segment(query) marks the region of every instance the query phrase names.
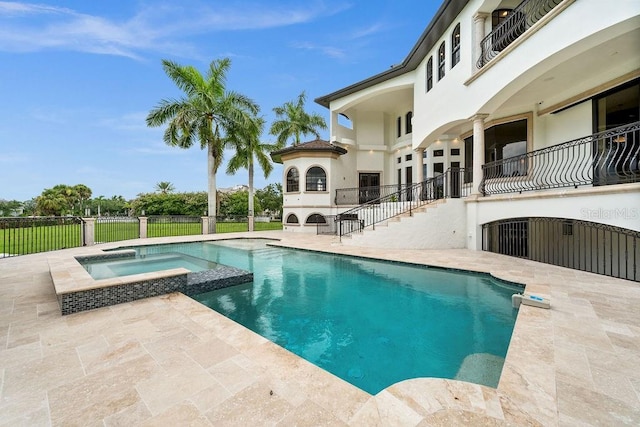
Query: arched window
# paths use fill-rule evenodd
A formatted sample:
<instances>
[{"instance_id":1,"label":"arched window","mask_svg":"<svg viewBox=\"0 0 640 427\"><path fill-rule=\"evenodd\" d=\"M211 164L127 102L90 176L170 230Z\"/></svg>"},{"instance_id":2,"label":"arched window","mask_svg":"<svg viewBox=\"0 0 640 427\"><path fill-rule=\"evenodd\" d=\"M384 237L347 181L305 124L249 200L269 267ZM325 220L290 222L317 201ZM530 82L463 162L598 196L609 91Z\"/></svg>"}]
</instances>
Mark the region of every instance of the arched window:
<instances>
[{"instance_id":1,"label":"arched window","mask_svg":"<svg viewBox=\"0 0 640 427\"><path fill-rule=\"evenodd\" d=\"M315 166L310 168L307 172L306 177L306 191L326 191L326 173L321 167Z\"/></svg>"},{"instance_id":2,"label":"arched window","mask_svg":"<svg viewBox=\"0 0 640 427\"><path fill-rule=\"evenodd\" d=\"M458 23L454 29L451 38L452 50L451 69L460 61L460 24Z\"/></svg>"},{"instance_id":3,"label":"arched window","mask_svg":"<svg viewBox=\"0 0 640 427\"><path fill-rule=\"evenodd\" d=\"M433 85L433 57L430 57L427 63L426 70L426 90L427 92L432 89Z\"/></svg>"},{"instance_id":4,"label":"arched window","mask_svg":"<svg viewBox=\"0 0 640 427\"><path fill-rule=\"evenodd\" d=\"M299 222L298 217L294 214L289 214L286 219L286 223L289 224L298 224Z\"/></svg>"},{"instance_id":5,"label":"arched window","mask_svg":"<svg viewBox=\"0 0 640 427\"><path fill-rule=\"evenodd\" d=\"M305 224L326 224L326 220L324 216L320 214L311 214L306 220Z\"/></svg>"},{"instance_id":6,"label":"arched window","mask_svg":"<svg viewBox=\"0 0 640 427\"><path fill-rule=\"evenodd\" d=\"M286 191L289 192L295 192L299 191L299 173L297 168L294 167L290 169L289 170L287 174Z\"/></svg>"},{"instance_id":7,"label":"arched window","mask_svg":"<svg viewBox=\"0 0 640 427\"><path fill-rule=\"evenodd\" d=\"M443 41L439 48L438 55L438 80L441 80L445 75L445 42Z\"/></svg>"},{"instance_id":8,"label":"arched window","mask_svg":"<svg viewBox=\"0 0 640 427\"><path fill-rule=\"evenodd\" d=\"M407 134L412 133L412 112L410 111L408 112L407 112L405 117L406 125L405 129Z\"/></svg>"}]
</instances>

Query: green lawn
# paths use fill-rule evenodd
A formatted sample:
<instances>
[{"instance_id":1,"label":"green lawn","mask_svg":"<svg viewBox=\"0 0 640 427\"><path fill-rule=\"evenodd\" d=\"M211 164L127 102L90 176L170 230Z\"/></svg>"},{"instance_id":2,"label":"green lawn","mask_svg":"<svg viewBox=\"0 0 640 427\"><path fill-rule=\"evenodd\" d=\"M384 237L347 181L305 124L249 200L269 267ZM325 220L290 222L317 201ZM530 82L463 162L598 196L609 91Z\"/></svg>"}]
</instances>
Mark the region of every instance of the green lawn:
<instances>
[{"instance_id":1,"label":"green lawn","mask_svg":"<svg viewBox=\"0 0 640 427\"><path fill-rule=\"evenodd\" d=\"M0 229L0 254L27 254L81 246L81 224L66 224L62 225L39 226L19 228L8 228ZM113 242L139 238L139 224L135 222L108 222L95 224L95 242ZM200 222L173 222L169 223L148 223L147 232L147 237L159 237L201 234L202 227ZM248 222L225 222L221 221L216 223L216 233L224 233L248 231ZM255 231L276 230L282 229L282 222L272 222L266 223L260 222L255 224Z\"/></svg>"}]
</instances>

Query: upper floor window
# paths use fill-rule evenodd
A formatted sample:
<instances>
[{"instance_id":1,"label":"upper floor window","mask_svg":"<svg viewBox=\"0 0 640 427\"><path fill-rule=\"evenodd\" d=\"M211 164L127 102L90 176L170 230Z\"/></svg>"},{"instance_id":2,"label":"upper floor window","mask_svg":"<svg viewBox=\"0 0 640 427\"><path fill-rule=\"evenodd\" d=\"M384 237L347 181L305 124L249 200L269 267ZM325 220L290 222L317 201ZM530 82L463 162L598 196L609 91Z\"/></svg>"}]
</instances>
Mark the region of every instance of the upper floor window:
<instances>
[{"instance_id":1,"label":"upper floor window","mask_svg":"<svg viewBox=\"0 0 640 427\"><path fill-rule=\"evenodd\" d=\"M431 56L428 61L426 67L426 90L427 92L432 89L433 85L433 57Z\"/></svg>"},{"instance_id":2,"label":"upper floor window","mask_svg":"<svg viewBox=\"0 0 640 427\"><path fill-rule=\"evenodd\" d=\"M453 68L460 60L460 24L458 23L454 29L451 37L452 51L451 67Z\"/></svg>"},{"instance_id":3,"label":"upper floor window","mask_svg":"<svg viewBox=\"0 0 640 427\"><path fill-rule=\"evenodd\" d=\"M297 168L293 167L287 172L286 187L286 191L289 192L298 192L299 190L299 173Z\"/></svg>"},{"instance_id":4,"label":"upper floor window","mask_svg":"<svg viewBox=\"0 0 640 427\"><path fill-rule=\"evenodd\" d=\"M412 133L412 112L410 111L406 113L405 119L406 125L406 132L407 134Z\"/></svg>"},{"instance_id":5,"label":"upper floor window","mask_svg":"<svg viewBox=\"0 0 640 427\"><path fill-rule=\"evenodd\" d=\"M401 134L402 128L402 122L401 117L398 117L397 120L397 136L398 138L401 137L402 133Z\"/></svg>"},{"instance_id":6,"label":"upper floor window","mask_svg":"<svg viewBox=\"0 0 640 427\"><path fill-rule=\"evenodd\" d=\"M321 167L315 166L310 168L307 172L306 177L306 191L326 191L326 173Z\"/></svg>"},{"instance_id":7,"label":"upper floor window","mask_svg":"<svg viewBox=\"0 0 640 427\"><path fill-rule=\"evenodd\" d=\"M439 48L438 55L438 79L441 80L445 75L445 61L446 57L445 52L445 42L443 41Z\"/></svg>"},{"instance_id":8,"label":"upper floor window","mask_svg":"<svg viewBox=\"0 0 640 427\"><path fill-rule=\"evenodd\" d=\"M291 224L298 224L299 222L298 218L295 214L291 213L293 214L289 214L286 219L286 223Z\"/></svg>"}]
</instances>

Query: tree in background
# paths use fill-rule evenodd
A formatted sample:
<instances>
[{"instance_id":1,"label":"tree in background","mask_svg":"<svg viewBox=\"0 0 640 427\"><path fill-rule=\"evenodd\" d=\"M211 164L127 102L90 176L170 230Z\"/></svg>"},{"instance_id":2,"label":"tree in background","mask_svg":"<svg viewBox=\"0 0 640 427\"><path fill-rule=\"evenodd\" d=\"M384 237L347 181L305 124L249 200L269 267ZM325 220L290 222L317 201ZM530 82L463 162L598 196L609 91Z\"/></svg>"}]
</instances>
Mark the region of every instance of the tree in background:
<instances>
[{"instance_id":1,"label":"tree in background","mask_svg":"<svg viewBox=\"0 0 640 427\"><path fill-rule=\"evenodd\" d=\"M147 215L178 215L201 216L207 209L207 192L196 192L194 193L171 193L167 194L155 193L149 193L139 194L137 198L132 201L130 205L134 215L139 216L143 212Z\"/></svg>"},{"instance_id":2,"label":"tree in background","mask_svg":"<svg viewBox=\"0 0 640 427\"><path fill-rule=\"evenodd\" d=\"M122 195L113 196L108 199L101 195L93 199L89 200L87 205L90 209L92 214L99 216L125 216L128 214L129 204Z\"/></svg>"},{"instance_id":3,"label":"tree in background","mask_svg":"<svg viewBox=\"0 0 640 427\"><path fill-rule=\"evenodd\" d=\"M307 113L304 109L306 98L304 90L298 97L296 102L292 101L287 102L281 106L272 109L276 115L276 119L272 124L270 130L270 134L276 136L278 145L284 147L289 139L293 137L293 145L298 145L301 141L301 135L312 134L317 138L321 138L318 129L327 129L326 123L323 117L316 113Z\"/></svg>"},{"instance_id":4,"label":"tree in background","mask_svg":"<svg viewBox=\"0 0 640 427\"><path fill-rule=\"evenodd\" d=\"M280 218L282 217L282 208L283 204L282 189L282 183L273 183L268 185L263 189L256 190L256 196L265 212Z\"/></svg>"},{"instance_id":5,"label":"tree in background","mask_svg":"<svg viewBox=\"0 0 640 427\"><path fill-rule=\"evenodd\" d=\"M10 216L19 215L23 209L23 203L16 200L10 200L12 201L4 200L0 200L0 216Z\"/></svg>"},{"instance_id":6,"label":"tree in background","mask_svg":"<svg viewBox=\"0 0 640 427\"><path fill-rule=\"evenodd\" d=\"M246 216L249 208L249 200L248 191L237 191L232 193L226 193L222 195L220 203L220 216ZM259 212L263 210L259 200L254 197L254 209Z\"/></svg>"},{"instance_id":7,"label":"tree in background","mask_svg":"<svg viewBox=\"0 0 640 427\"><path fill-rule=\"evenodd\" d=\"M250 126L237 127L237 126L232 127L227 135L229 145L235 148L235 153L229 162L226 170L227 174L234 174L241 168L247 169L248 173L248 215L250 218L249 227L249 231L253 231L253 219L255 210L254 201L254 162L257 161L263 172L266 179L273 169L269 153L283 147L277 145L260 142L260 138L264 128L264 119L260 117L254 117Z\"/></svg>"},{"instance_id":8,"label":"tree in background","mask_svg":"<svg viewBox=\"0 0 640 427\"><path fill-rule=\"evenodd\" d=\"M158 192L162 194L166 194L171 193L175 191L175 187L169 182L162 181L158 183L157 183L155 187L156 192Z\"/></svg>"},{"instance_id":9,"label":"tree in background","mask_svg":"<svg viewBox=\"0 0 640 427\"><path fill-rule=\"evenodd\" d=\"M74 213L82 215L84 212L85 205L92 195L92 190L84 184L79 184L72 187L73 192L78 206L75 206Z\"/></svg>"},{"instance_id":10,"label":"tree in background","mask_svg":"<svg viewBox=\"0 0 640 427\"><path fill-rule=\"evenodd\" d=\"M45 189L40 196L36 197L36 211L38 215L82 215L85 203L89 200L92 192L90 188L82 184L71 186L63 184L59 184L50 189Z\"/></svg>"},{"instance_id":11,"label":"tree in background","mask_svg":"<svg viewBox=\"0 0 640 427\"><path fill-rule=\"evenodd\" d=\"M167 123L168 125L164 133L165 144L182 148L190 148L198 140L202 149L208 149L208 216L216 216L216 173L222 161L226 131L233 126L241 127L259 112L259 107L249 98L241 94L226 89L226 75L231 63L228 58L212 61L205 77L194 66L183 66L168 60L162 60L164 70L167 75L185 95L179 99L163 99L149 113L146 119L147 126L157 127Z\"/></svg>"}]
</instances>

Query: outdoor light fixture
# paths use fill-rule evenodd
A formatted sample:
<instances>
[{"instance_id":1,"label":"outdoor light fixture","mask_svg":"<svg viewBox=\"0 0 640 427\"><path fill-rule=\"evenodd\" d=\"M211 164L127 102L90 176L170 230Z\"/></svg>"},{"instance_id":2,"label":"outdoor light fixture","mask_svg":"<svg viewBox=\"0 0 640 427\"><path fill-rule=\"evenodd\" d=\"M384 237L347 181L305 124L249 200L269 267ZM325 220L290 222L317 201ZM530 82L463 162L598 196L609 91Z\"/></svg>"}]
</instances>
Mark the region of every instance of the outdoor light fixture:
<instances>
[{"instance_id":1,"label":"outdoor light fixture","mask_svg":"<svg viewBox=\"0 0 640 427\"><path fill-rule=\"evenodd\" d=\"M626 137L623 135L617 135L613 140L613 142L620 143L626 143Z\"/></svg>"}]
</instances>

